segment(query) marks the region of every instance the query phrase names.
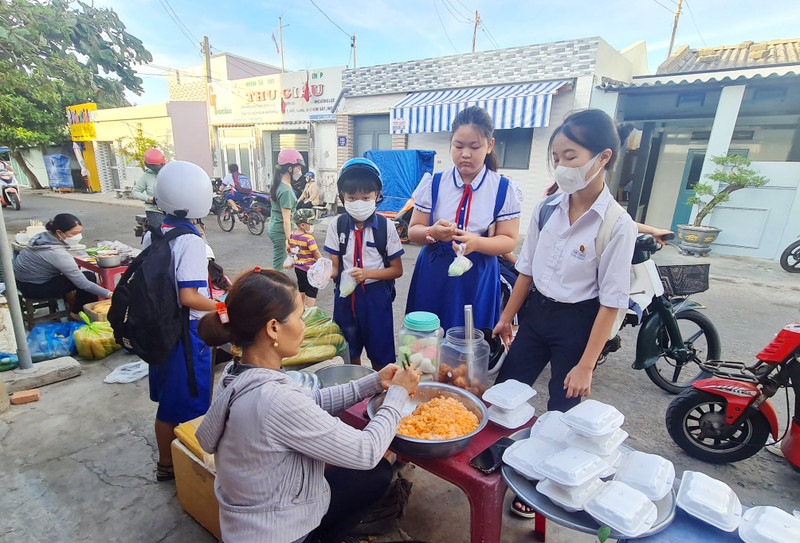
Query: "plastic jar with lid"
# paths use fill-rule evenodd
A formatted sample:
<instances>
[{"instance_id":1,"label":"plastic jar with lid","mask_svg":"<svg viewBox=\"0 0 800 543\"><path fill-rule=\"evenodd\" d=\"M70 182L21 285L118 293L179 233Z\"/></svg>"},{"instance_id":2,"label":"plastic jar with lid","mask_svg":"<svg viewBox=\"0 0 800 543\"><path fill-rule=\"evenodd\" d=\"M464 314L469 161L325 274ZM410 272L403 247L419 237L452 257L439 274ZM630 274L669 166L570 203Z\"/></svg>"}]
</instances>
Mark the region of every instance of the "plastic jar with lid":
<instances>
[{"instance_id":1,"label":"plastic jar with lid","mask_svg":"<svg viewBox=\"0 0 800 543\"><path fill-rule=\"evenodd\" d=\"M468 341L464 327L455 327L448 329L445 338L440 347L440 360L438 381L454 385L467 390L480 398L487 388L488 378L488 367L490 352L490 348L481 330L475 328L473 337Z\"/></svg>"},{"instance_id":2,"label":"plastic jar with lid","mask_svg":"<svg viewBox=\"0 0 800 543\"><path fill-rule=\"evenodd\" d=\"M406 360L420 368L423 374L422 379L435 381L438 375L439 357L439 347L442 339L443 333L438 316L429 312L418 311L407 314L398 335L399 349L399 360Z\"/></svg>"}]
</instances>

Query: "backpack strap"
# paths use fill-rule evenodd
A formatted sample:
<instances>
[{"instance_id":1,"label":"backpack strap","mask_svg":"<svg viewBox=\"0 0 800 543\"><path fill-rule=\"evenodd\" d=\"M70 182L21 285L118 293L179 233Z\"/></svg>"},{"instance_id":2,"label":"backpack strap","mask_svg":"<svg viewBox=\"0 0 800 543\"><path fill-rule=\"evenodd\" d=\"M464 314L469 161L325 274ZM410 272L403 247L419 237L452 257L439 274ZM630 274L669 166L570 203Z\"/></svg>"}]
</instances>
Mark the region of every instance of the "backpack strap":
<instances>
[{"instance_id":1,"label":"backpack strap","mask_svg":"<svg viewBox=\"0 0 800 543\"><path fill-rule=\"evenodd\" d=\"M538 227L540 232L553 214L555 210L556 205L548 205L558 197L563 195L561 194L554 194L549 196L545 200L545 202L540 209L538 221Z\"/></svg>"},{"instance_id":2,"label":"backpack strap","mask_svg":"<svg viewBox=\"0 0 800 543\"><path fill-rule=\"evenodd\" d=\"M390 265L387 252L388 232L388 219L381 215L377 215L377 227L374 234L374 240L376 248L383 259L384 267L389 269Z\"/></svg>"},{"instance_id":3,"label":"backpack strap","mask_svg":"<svg viewBox=\"0 0 800 543\"><path fill-rule=\"evenodd\" d=\"M345 212L337 218L337 233L339 244L338 273L335 281L338 286L344 268L343 260L349 240L349 217Z\"/></svg>"},{"instance_id":4,"label":"backpack strap","mask_svg":"<svg viewBox=\"0 0 800 543\"><path fill-rule=\"evenodd\" d=\"M433 213L437 203L438 197L439 188L443 174L440 172L433 175L433 179L431 187L431 192L432 200L431 207L429 215L429 226L433 226Z\"/></svg>"},{"instance_id":5,"label":"backpack strap","mask_svg":"<svg viewBox=\"0 0 800 543\"><path fill-rule=\"evenodd\" d=\"M497 193L493 217L493 222L497 222L497 219L502 208L505 203L506 198L509 185L509 179L501 175Z\"/></svg>"},{"instance_id":6,"label":"backpack strap","mask_svg":"<svg viewBox=\"0 0 800 543\"><path fill-rule=\"evenodd\" d=\"M612 198L609 204L595 240L595 248L598 259L598 268L604 251L611 239L614 228L620 218L627 211L617 202Z\"/></svg>"}]
</instances>

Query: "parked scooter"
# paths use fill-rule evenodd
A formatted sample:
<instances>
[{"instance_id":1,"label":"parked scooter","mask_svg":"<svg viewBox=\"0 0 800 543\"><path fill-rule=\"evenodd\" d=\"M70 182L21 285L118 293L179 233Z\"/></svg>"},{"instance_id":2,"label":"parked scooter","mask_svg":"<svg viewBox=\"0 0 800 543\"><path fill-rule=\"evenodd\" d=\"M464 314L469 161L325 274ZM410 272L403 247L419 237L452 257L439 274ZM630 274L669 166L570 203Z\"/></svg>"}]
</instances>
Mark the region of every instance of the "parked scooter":
<instances>
[{"instance_id":1,"label":"parked scooter","mask_svg":"<svg viewBox=\"0 0 800 543\"><path fill-rule=\"evenodd\" d=\"M21 198L18 184L11 171L4 169L0 171L0 201L3 207L11 206L16 210L21 210Z\"/></svg>"},{"instance_id":2,"label":"parked scooter","mask_svg":"<svg viewBox=\"0 0 800 543\"><path fill-rule=\"evenodd\" d=\"M395 212L379 211L378 213L392 221L394 225L402 243L409 243L408 230L413 210L414 199L410 197L399 211Z\"/></svg>"},{"instance_id":3,"label":"parked scooter","mask_svg":"<svg viewBox=\"0 0 800 543\"><path fill-rule=\"evenodd\" d=\"M789 245L782 253L780 259L780 266L786 271L792 273L800 273L800 238Z\"/></svg>"},{"instance_id":4,"label":"parked scooter","mask_svg":"<svg viewBox=\"0 0 800 543\"><path fill-rule=\"evenodd\" d=\"M800 472L800 360L800 324L788 324L757 356L758 361L750 367L740 362L707 361L701 365L714 377L694 382L693 387L675 398L666 412L666 424L671 438L689 455L704 461L721 464L746 459L762 449L770 435L780 443L780 450L794 468ZM786 389L787 412L789 407L788 387L793 389L795 399L794 412L790 425L783 437L778 439L778 423L776 413L769 399L781 389Z\"/></svg>"}]
</instances>

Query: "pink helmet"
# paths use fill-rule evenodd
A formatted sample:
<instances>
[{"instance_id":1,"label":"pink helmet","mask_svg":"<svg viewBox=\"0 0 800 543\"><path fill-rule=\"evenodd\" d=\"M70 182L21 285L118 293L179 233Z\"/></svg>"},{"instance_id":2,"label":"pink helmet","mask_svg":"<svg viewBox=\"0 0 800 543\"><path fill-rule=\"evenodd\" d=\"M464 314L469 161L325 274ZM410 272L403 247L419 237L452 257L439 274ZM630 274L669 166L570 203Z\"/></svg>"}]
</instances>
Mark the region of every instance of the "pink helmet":
<instances>
[{"instance_id":1,"label":"pink helmet","mask_svg":"<svg viewBox=\"0 0 800 543\"><path fill-rule=\"evenodd\" d=\"M300 165L305 166L304 160L300 152L292 149L281 150L278 156L278 164L282 166L285 165Z\"/></svg>"},{"instance_id":2,"label":"pink helmet","mask_svg":"<svg viewBox=\"0 0 800 543\"><path fill-rule=\"evenodd\" d=\"M156 165L165 165L166 161L164 154L160 150L153 148L147 150L144 154L144 160L145 164Z\"/></svg>"}]
</instances>

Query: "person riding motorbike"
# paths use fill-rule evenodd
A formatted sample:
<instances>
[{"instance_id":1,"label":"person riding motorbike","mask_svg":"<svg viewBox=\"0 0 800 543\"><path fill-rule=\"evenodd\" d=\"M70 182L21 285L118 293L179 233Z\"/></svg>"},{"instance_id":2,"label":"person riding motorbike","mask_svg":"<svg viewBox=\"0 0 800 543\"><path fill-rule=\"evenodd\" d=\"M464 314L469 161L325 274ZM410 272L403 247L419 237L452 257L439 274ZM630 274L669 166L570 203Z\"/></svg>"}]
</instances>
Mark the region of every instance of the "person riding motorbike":
<instances>
[{"instance_id":1,"label":"person riding motorbike","mask_svg":"<svg viewBox=\"0 0 800 543\"><path fill-rule=\"evenodd\" d=\"M159 149L151 148L144 153L145 170L136 182L132 189L131 193L133 197L144 202L148 226L150 228L159 228L164 219L165 215L154 203L154 195L157 175L159 171L166 163L166 159L163 153Z\"/></svg>"},{"instance_id":2,"label":"person riding motorbike","mask_svg":"<svg viewBox=\"0 0 800 543\"><path fill-rule=\"evenodd\" d=\"M229 172L223 179L220 188L220 192L226 192L225 197L226 205L231 208L234 212L239 212L244 199L252 193L252 187L248 178L243 174L239 172L239 168L237 164L231 164L227 167Z\"/></svg>"},{"instance_id":3,"label":"person riding motorbike","mask_svg":"<svg viewBox=\"0 0 800 543\"><path fill-rule=\"evenodd\" d=\"M315 181L315 174L312 172L307 172L305 176L306 180L303 190L298 199L297 208L312 208L321 204L318 187Z\"/></svg>"},{"instance_id":4,"label":"person riding motorbike","mask_svg":"<svg viewBox=\"0 0 800 543\"><path fill-rule=\"evenodd\" d=\"M18 185L12 171L5 169L0 169L0 201L4 207L11 205L14 209L19 210L21 206L21 198L20 198Z\"/></svg>"}]
</instances>

